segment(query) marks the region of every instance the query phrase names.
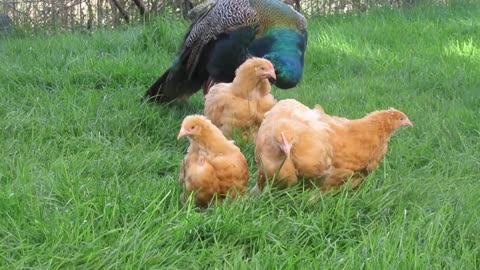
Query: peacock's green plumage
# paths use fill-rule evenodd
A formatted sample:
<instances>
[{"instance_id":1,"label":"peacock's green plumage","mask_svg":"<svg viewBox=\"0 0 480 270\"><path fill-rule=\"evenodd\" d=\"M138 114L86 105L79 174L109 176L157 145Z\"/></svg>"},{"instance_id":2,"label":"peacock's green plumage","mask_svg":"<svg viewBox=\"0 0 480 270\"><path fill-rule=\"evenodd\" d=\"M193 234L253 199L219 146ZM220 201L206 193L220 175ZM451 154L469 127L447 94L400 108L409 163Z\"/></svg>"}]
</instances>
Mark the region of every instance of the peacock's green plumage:
<instances>
[{"instance_id":1,"label":"peacock's green plumage","mask_svg":"<svg viewBox=\"0 0 480 270\"><path fill-rule=\"evenodd\" d=\"M275 67L277 78L276 84L279 88L286 89L294 87L302 77L307 39L306 21L304 17L287 5L277 0L218 0L213 6L198 17L185 36L182 47L178 57L171 66L147 91L146 97L162 102L169 101L181 97L190 96L210 81L219 82L231 82L239 65L250 56L262 57L270 60Z\"/></svg>"}]
</instances>

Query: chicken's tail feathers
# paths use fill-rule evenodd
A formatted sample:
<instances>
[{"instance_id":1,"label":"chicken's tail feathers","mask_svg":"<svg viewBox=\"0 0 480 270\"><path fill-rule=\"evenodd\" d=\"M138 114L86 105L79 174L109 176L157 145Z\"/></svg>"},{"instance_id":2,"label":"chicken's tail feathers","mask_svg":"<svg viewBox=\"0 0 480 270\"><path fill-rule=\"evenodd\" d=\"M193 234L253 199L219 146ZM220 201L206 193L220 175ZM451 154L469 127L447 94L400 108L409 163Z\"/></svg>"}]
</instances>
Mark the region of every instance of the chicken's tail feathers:
<instances>
[{"instance_id":1,"label":"chicken's tail feathers","mask_svg":"<svg viewBox=\"0 0 480 270\"><path fill-rule=\"evenodd\" d=\"M315 110L321 113L321 114L325 114L325 112L322 106L318 104L317 103L314 107L314 111Z\"/></svg>"}]
</instances>

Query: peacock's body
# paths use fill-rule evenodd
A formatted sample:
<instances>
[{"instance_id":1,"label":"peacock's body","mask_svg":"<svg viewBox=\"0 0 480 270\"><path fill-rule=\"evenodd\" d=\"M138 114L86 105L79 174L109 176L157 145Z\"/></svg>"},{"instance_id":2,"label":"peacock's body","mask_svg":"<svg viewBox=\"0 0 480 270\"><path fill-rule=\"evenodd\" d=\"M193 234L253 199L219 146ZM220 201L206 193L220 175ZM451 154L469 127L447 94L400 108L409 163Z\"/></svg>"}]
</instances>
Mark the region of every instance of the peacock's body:
<instances>
[{"instance_id":1,"label":"peacock's body","mask_svg":"<svg viewBox=\"0 0 480 270\"><path fill-rule=\"evenodd\" d=\"M166 102L179 98L189 97L203 86L206 91L215 82L231 82L234 77L236 68L250 55L269 59L275 67L277 79L276 84L279 88L286 89L294 87L300 80L303 72L304 56L307 40L306 20L302 15L278 0L217 0L215 4L201 15L191 26L186 35L179 55L169 69L147 90L146 97L161 102Z\"/></svg>"}]
</instances>

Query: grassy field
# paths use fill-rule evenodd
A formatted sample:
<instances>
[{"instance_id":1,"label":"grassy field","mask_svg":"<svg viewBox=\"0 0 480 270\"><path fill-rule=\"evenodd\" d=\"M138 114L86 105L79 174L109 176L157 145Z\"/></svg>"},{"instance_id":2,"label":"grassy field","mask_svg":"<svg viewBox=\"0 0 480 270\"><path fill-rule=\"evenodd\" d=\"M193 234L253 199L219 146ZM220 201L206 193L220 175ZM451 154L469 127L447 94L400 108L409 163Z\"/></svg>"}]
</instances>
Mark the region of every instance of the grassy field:
<instances>
[{"instance_id":1,"label":"grassy field","mask_svg":"<svg viewBox=\"0 0 480 270\"><path fill-rule=\"evenodd\" d=\"M421 7L398 10L377 10L359 15L337 15L309 19L309 39L304 78L298 87L289 91L273 89L279 99L293 97L310 106L319 103L330 113L355 118L374 110L394 107L407 113L415 127L401 130L392 137L388 154L380 167L357 192L344 189L337 194L324 196L315 204L308 203L309 193L293 189L282 192L266 191L260 195L202 212L179 205L180 188L176 181L180 162L189 143L175 138L184 115L202 112L202 100L199 94L185 102L171 106L142 103L140 99L146 89L172 61L187 24L170 18L159 19L154 25L91 33L21 35L0 39L0 269L32 268L37 269L221 269L283 268L289 269L480 269L480 3L458 3L454 5ZM256 173L252 144L241 143L253 171L249 186L254 186Z\"/></svg>"}]
</instances>

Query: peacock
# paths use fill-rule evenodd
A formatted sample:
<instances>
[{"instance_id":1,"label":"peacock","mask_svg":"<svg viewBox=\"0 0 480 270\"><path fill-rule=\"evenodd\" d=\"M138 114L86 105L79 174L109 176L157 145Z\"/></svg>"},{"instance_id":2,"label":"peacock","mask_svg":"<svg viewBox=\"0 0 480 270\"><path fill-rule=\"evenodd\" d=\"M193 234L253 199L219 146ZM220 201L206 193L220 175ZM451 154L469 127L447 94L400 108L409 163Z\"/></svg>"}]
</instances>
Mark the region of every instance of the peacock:
<instances>
[{"instance_id":1,"label":"peacock","mask_svg":"<svg viewBox=\"0 0 480 270\"><path fill-rule=\"evenodd\" d=\"M278 0L218 0L195 19L185 36L179 54L171 65L146 92L145 98L159 102L169 102L176 99L186 99L203 87L205 94L213 84L220 82L231 82L234 78L237 67L250 57L260 57L270 60L275 67L276 77L275 85L282 89L288 89L297 85L302 77L304 62L304 56L307 44L307 25L305 17L289 6Z\"/></svg>"}]
</instances>

